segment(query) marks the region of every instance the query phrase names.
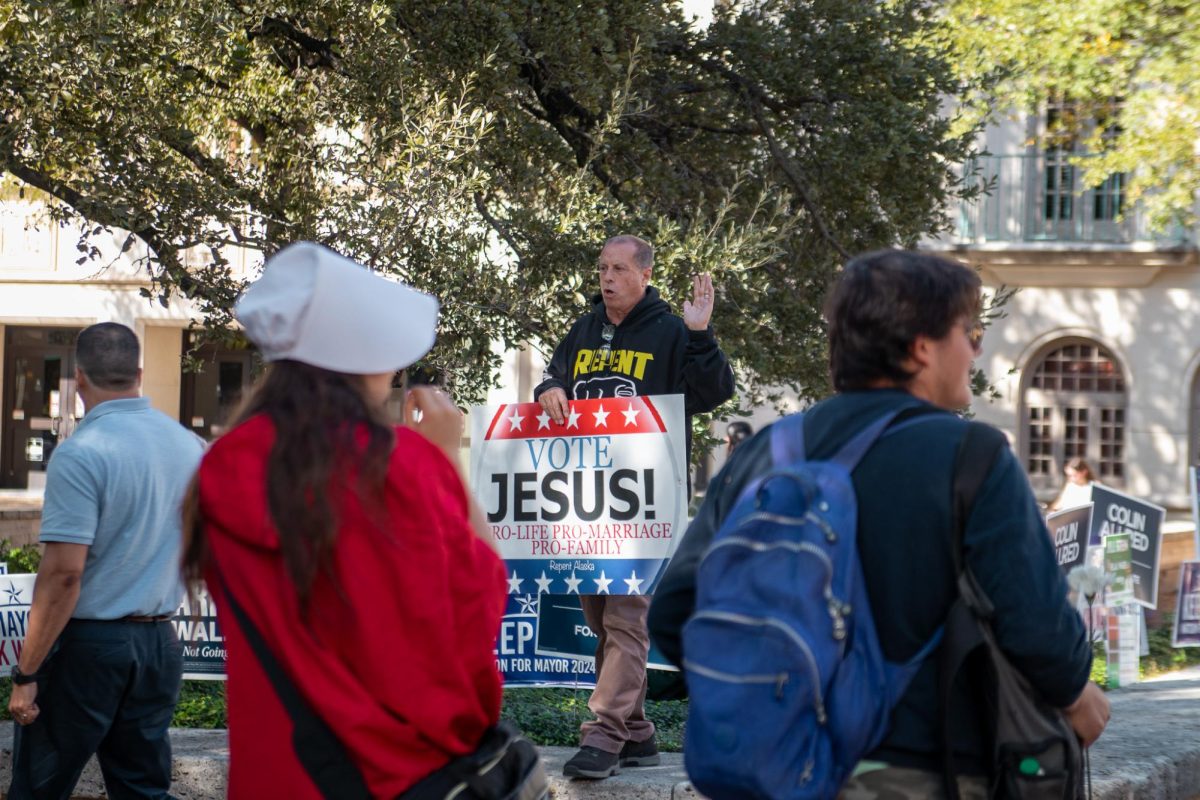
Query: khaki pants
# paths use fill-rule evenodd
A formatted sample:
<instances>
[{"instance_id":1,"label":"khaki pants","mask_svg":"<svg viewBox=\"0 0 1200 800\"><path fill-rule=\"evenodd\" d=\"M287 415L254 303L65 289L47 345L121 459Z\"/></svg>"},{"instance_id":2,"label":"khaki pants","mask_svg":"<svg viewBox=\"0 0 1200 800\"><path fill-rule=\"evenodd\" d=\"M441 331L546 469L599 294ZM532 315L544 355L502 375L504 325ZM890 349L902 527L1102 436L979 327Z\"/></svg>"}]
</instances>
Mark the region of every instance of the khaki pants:
<instances>
[{"instance_id":1,"label":"khaki pants","mask_svg":"<svg viewBox=\"0 0 1200 800\"><path fill-rule=\"evenodd\" d=\"M839 800L926 800L945 797L942 774L909 768L887 767L883 769L866 772L850 779L840 793ZM960 776L957 780L960 796L964 800L987 800L987 782L984 777Z\"/></svg>"},{"instance_id":2,"label":"khaki pants","mask_svg":"<svg viewBox=\"0 0 1200 800\"><path fill-rule=\"evenodd\" d=\"M643 742L654 735L654 724L645 718L644 705L647 687L646 667L649 645L647 618L651 597L636 595L625 596L585 595L580 598L583 612L588 625L599 638L596 653L596 686L589 701L589 708L598 719L584 723L581 727L581 743L611 753L618 753L626 741Z\"/></svg>"}]
</instances>

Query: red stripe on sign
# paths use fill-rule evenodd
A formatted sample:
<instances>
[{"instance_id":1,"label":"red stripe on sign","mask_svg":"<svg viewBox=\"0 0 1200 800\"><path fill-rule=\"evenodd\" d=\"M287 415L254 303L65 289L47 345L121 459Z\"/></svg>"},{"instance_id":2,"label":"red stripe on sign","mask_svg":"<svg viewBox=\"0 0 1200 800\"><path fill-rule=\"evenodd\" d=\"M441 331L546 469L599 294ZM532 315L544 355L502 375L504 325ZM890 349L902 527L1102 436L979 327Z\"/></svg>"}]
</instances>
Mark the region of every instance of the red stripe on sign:
<instances>
[{"instance_id":1,"label":"red stripe on sign","mask_svg":"<svg viewBox=\"0 0 1200 800\"><path fill-rule=\"evenodd\" d=\"M493 432L507 405L502 404L496 413L485 435L485 440L491 439Z\"/></svg>"},{"instance_id":2,"label":"red stripe on sign","mask_svg":"<svg viewBox=\"0 0 1200 800\"><path fill-rule=\"evenodd\" d=\"M552 422L548 414L536 403L504 404L496 414L487 435L490 440L528 439L665 432L665 426L658 412L641 397L619 397L570 401L568 417L562 424Z\"/></svg>"},{"instance_id":3,"label":"red stripe on sign","mask_svg":"<svg viewBox=\"0 0 1200 800\"><path fill-rule=\"evenodd\" d=\"M643 398L644 406L649 410L657 424L660 431L665 433L666 431L665 425L659 413L651 401L647 398Z\"/></svg>"}]
</instances>

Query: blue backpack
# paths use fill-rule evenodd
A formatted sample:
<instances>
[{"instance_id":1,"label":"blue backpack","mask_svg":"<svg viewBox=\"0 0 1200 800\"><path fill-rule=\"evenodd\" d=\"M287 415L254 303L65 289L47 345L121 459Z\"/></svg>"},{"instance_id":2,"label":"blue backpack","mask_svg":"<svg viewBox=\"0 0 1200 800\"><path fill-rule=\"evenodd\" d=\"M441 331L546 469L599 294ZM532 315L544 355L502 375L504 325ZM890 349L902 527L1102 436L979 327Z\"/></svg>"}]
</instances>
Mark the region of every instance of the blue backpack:
<instances>
[{"instance_id":1,"label":"blue backpack","mask_svg":"<svg viewBox=\"0 0 1200 800\"><path fill-rule=\"evenodd\" d=\"M869 425L828 461L805 460L802 414L781 419L770 429L773 469L745 490L715 535L698 568L695 610L683 629L684 670L690 697L685 743L685 767L696 789L713 800L835 798L860 759L878 746L888 731L890 714L919 667L940 641L941 631L906 664L889 663L882 654L868 600L856 544L857 504L850 472L898 414L893 411ZM893 430L932 418L924 414L893 426Z\"/></svg>"}]
</instances>

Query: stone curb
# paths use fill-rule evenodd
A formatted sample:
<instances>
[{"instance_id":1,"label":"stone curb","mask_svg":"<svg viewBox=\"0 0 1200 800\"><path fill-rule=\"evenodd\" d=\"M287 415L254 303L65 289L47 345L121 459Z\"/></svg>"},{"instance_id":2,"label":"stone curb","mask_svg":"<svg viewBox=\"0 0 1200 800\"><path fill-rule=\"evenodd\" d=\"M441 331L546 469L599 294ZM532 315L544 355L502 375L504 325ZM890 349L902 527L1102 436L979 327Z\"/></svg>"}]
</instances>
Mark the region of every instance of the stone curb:
<instances>
[{"instance_id":1,"label":"stone curb","mask_svg":"<svg viewBox=\"0 0 1200 800\"><path fill-rule=\"evenodd\" d=\"M1091 751L1093 797L1097 800L1171 800L1200 797L1200 673L1192 672L1181 677L1163 679L1108 693L1112 704L1112 723ZM661 766L622 770L621 774L602 781L570 781L561 776L562 764L574 753L574 748L541 748L555 798L685 800L699 797L687 782L680 754L664 753ZM175 753L172 793L182 800L217 800L224 797L228 753L225 731L176 729L171 732ZM94 760L85 771L74 796L80 798L105 798L98 766ZM0 725L0 789L8 786L11 767L12 725Z\"/></svg>"}]
</instances>

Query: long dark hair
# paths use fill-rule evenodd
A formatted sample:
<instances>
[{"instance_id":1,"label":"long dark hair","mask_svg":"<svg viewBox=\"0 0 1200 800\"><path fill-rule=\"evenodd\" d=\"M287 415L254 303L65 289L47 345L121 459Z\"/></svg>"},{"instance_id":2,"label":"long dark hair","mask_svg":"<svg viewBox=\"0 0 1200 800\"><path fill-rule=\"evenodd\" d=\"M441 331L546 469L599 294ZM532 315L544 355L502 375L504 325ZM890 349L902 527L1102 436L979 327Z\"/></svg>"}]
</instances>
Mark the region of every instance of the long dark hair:
<instances>
[{"instance_id":1,"label":"long dark hair","mask_svg":"<svg viewBox=\"0 0 1200 800\"><path fill-rule=\"evenodd\" d=\"M259 414L266 414L274 424L275 438L268 461L266 490L269 510L278 533L285 567L299 594L302 606L306 606L316 576L328 564L337 536L338 523L336 506L330 499L345 491L357 492L369 508L382 505L382 494L395 435L383 409L369 407L359 389L357 376L334 372L290 360L272 363L234 417L231 427ZM183 574L193 593L203 576L209 555L200 511L198 482L194 477L185 500ZM359 476L355 485L346 484L348 474ZM359 444L365 431L366 444Z\"/></svg>"}]
</instances>

